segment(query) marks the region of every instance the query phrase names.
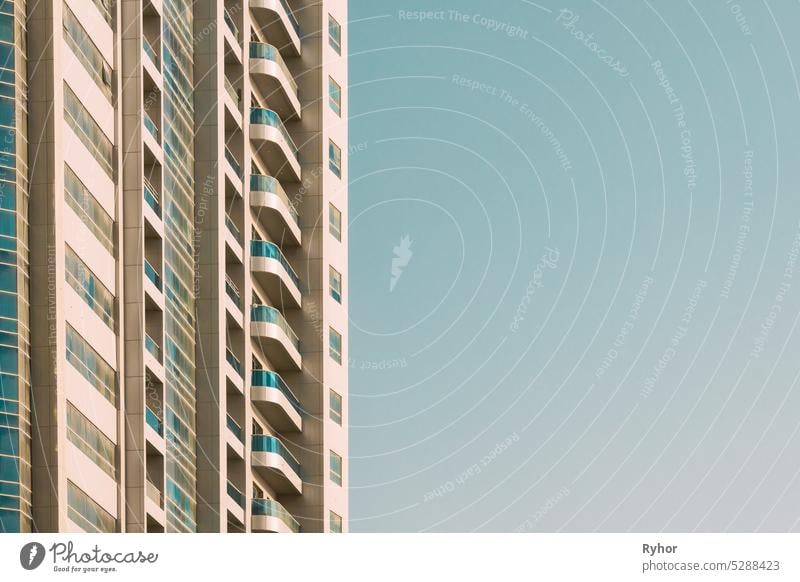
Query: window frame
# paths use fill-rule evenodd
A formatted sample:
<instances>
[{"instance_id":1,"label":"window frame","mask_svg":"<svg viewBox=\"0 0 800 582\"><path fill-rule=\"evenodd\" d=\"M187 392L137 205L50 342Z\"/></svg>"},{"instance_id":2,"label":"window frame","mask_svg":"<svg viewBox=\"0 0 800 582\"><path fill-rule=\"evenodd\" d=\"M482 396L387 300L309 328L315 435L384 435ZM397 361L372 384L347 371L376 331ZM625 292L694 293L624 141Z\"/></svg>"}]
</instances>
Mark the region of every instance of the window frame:
<instances>
[{"instance_id":1,"label":"window frame","mask_svg":"<svg viewBox=\"0 0 800 582\"><path fill-rule=\"evenodd\" d=\"M342 351L343 337L341 333L340 333L332 327L329 327L329 355L333 360L339 364L343 363L342 362ZM334 347L334 338L338 338L338 349Z\"/></svg>"},{"instance_id":2,"label":"window frame","mask_svg":"<svg viewBox=\"0 0 800 582\"><path fill-rule=\"evenodd\" d=\"M329 13L328 16L328 35L329 45L335 50L338 55L342 55L342 28L340 23ZM337 34L333 34L332 30L335 30Z\"/></svg>"},{"instance_id":3,"label":"window frame","mask_svg":"<svg viewBox=\"0 0 800 582\"><path fill-rule=\"evenodd\" d=\"M329 139L329 168L333 174L340 178L342 177L342 149L331 139Z\"/></svg>"},{"instance_id":4,"label":"window frame","mask_svg":"<svg viewBox=\"0 0 800 582\"><path fill-rule=\"evenodd\" d=\"M339 426L343 426L343 398L341 394L332 389L329 389L329 418ZM334 402L338 402L338 410L335 409Z\"/></svg>"},{"instance_id":5,"label":"window frame","mask_svg":"<svg viewBox=\"0 0 800 582\"><path fill-rule=\"evenodd\" d=\"M342 226L342 214L340 210L336 206L329 202L329 232L337 241L341 242ZM334 228L334 215L338 219L338 223Z\"/></svg>"},{"instance_id":6,"label":"window frame","mask_svg":"<svg viewBox=\"0 0 800 582\"><path fill-rule=\"evenodd\" d=\"M342 90L340 85L329 75L329 106L340 118L342 113ZM335 91L335 97L333 96Z\"/></svg>"},{"instance_id":7,"label":"window frame","mask_svg":"<svg viewBox=\"0 0 800 582\"><path fill-rule=\"evenodd\" d=\"M343 481L343 458L333 450L329 448L329 479L335 484L342 487ZM338 466L338 473L334 469L334 461Z\"/></svg>"},{"instance_id":8,"label":"window frame","mask_svg":"<svg viewBox=\"0 0 800 582\"><path fill-rule=\"evenodd\" d=\"M331 265L329 265L329 294L337 303L342 304L343 290L343 282L341 273ZM335 281L339 285L334 285Z\"/></svg>"},{"instance_id":9,"label":"window frame","mask_svg":"<svg viewBox=\"0 0 800 582\"><path fill-rule=\"evenodd\" d=\"M329 529L331 533L343 533L343 518L338 514L331 510L329 510ZM334 527L334 523L338 524Z\"/></svg>"}]
</instances>

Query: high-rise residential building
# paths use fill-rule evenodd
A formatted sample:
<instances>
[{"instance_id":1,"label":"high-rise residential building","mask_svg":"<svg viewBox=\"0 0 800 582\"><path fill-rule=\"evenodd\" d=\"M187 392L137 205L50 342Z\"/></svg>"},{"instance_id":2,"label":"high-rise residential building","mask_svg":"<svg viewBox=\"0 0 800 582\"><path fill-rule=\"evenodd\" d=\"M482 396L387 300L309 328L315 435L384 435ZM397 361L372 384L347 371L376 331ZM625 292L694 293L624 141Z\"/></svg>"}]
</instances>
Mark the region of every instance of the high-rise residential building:
<instances>
[{"instance_id":1,"label":"high-rise residential building","mask_svg":"<svg viewBox=\"0 0 800 582\"><path fill-rule=\"evenodd\" d=\"M347 530L347 399L347 112L347 0L0 0L0 106L4 148L0 154L0 489L0 531L185 532L339 532Z\"/></svg>"}]
</instances>

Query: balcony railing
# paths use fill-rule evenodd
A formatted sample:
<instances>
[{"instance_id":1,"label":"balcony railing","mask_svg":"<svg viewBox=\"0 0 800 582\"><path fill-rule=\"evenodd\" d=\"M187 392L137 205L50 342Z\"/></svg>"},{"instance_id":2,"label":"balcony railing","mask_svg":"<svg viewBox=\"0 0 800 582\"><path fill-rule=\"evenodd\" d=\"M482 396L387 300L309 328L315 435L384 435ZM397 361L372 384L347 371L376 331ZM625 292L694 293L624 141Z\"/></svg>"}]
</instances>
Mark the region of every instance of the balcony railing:
<instances>
[{"instance_id":1,"label":"balcony railing","mask_svg":"<svg viewBox=\"0 0 800 582\"><path fill-rule=\"evenodd\" d=\"M277 128L286 141L294 155L298 157L298 149L296 145L285 127L278 114L269 109L253 107L250 113L250 122L253 124L266 125L272 127Z\"/></svg>"},{"instance_id":2,"label":"balcony railing","mask_svg":"<svg viewBox=\"0 0 800 582\"><path fill-rule=\"evenodd\" d=\"M227 274L226 276L225 285L226 293L230 299L234 302L235 305L241 309L241 297L240 292L238 288L233 282Z\"/></svg>"},{"instance_id":3,"label":"balcony railing","mask_svg":"<svg viewBox=\"0 0 800 582\"><path fill-rule=\"evenodd\" d=\"M243 510L245 506L245 494L241 491L229 481L227 481L227 493Z\"/></svg>"},{"instance_id":4,"label":"balcony railing","mask_svg":"<svg viewBox=\"0 0 800 582\"><path fill-rule=\"evenodd\" d=\"M279 65L279 66L289 82L295 95L298 95L298 87L291 72L277 48L267 43L255 42L250 42L249 54L250 58L258 58L272 61Z\"/></svg>"},{"instance_id":5,"label":"balcony railing","mask_svg":"<svg viewBox=\"0 0 800 582\"><path fill-rule=\"evenodd\" d=\"M162 498L162 494L159 488L148 479L146 481L146 489L147 495L157 506L161 507L163 502Z\"/></svg>"},{"instance_id":6,"label":"balcony railing","mask_svg":"<svg viewBox=\"0 0 800 582\"><path fill-rule=\"evenodd\" d=\"M244 433L242 428L233 418L230 414L227 414L227 426L230 431L235 435L240 442L244 442Z\"/></svg>"},{"instance_id":7,"label":"balcony railing","mask_svg":"<svg viewBox=\"0 0 800 582\"><path fill-rule=\"evenodd\" d=\"M229 79L225 76L224 81L225 88L229 95L238 106L241 100L238 92Z\"/></svg>"},{"instance_id":8,"label":"balcony railing","mask_svg":"<svg viewBox=\"0 0 800 582\"><path fill-rule=\"evenodd\" d=\"M143 47L144 51L155 65L158 67L159 65L159 59L156 51L150 43L146 37L143 37Z\"/></svg>"},{"instance_id":9,"label":"balcony railing","mask_svg":"<svg viewBox=\"0 0 800 582\"><path fill-rule=\"evenodd\" d=\"M286 205L293 220L299 227L300 223L299 213L289 199L283 188L278 180L271 176L265 175L257 175L255 174L250 176L250 190L258 192L267 192L277 195Z\"/></svg>"},{"instance_id":10,"label":"balcony railing","mask_svg":"<svg viewBox=\"0 0 800 582\"><path fill-rule=\"evenodd\" d=\"M235 370L242 379L244 375L243 367L240 361L234 355L230 348L226 348L226 360Z\"/></svg>"},{"instance_id":11,"label":"balcony railing","mask_svg":"<svg viewBox=\"0 0 800 582\"><path fill-rule=\"evenodd\" d=\"M146 110L143 115L143 122L145 127L148 131L155 139L156 141L160 143L159 131L158 127Z\"/></svg>"},{"instance_id":12,"label":"balcony railing","mask_svg":"<svg viewBox=\"0 0 800 582\"><path fill-rule=\"evenodd\" d=\"M155 189L145 177L143 191L144 195L144 200L159 217L161 217L161 209L159 199Z\"/></svg>"},{"instance_id":13,"label":"balcony railing","mask_svg":"<svg viewBox=\"0 0 800 582\"><path fill-rule=\"evenodd\" d=\"M147 350L156 360L160 361L160 350L159 346L155 340L149 335L145 334L144 344Z\"/></svg>"},{"instance_id":14,"label":"balcony railing","mask_svg":"<svg viewBox=\"0 0 800 582\"><path fill-rule=\"evenodd\" d=\"M157 414L148 407L146 407L145 418L146 422L158 435L163 436L163 424L161 420Z\"/></svg>"},{"instance_id":15,"label":"balcony railing","mask_svg":"<svg viewBox=\"0 0 800 582\"><path fill-rule=\"evenodd\" d=\"M161 277L155 269L149 262L150 261L145 260L144 265L144 270L145 274L150 281L155 285L157 289L162 290L162 286Z\"/></svg>"},{"instance_id":16,"label":"balcony railing","mask_svg":"<svg viewBox=\"0 0 800 582\"><path fill-rule=\"evenodd\" d=\"M277 501L270 499L253 499L251 505L252 511L252 515L259 516L273 517L279 519L288 526L290 530L296 533L300 532L300 526L296 519Z\"/></svg>"},{"instance_id":17,"label":"balcony railing","mask_svg":"<svg viewBox=\"0 0 800 582\"><path fill-rule=\"evenodd\" d=\"M105 21L111 26L113 22L113 15L112 11L115 6L112 0L93 0L93 2L102 15Z\"/></svg>"},{"instance_id":18,"label":"balcony railing","mask_svg":"<svg viewBox=\"0 0 800 582\"><path fill-rule=\"evenodd\" d=\"M235 240L241 244L242 244L242 236L241 232L234 222L230 216L226 214L225 222L228 229L234 236Z\"/></svg>"},{"instance_id":19,"label":"balcony railing","mask_svg":"<svg viewBox=\"0 0 800 582\"><path fill-rule=\"evenodd\" d=\"M281 456L298 476L302 479L302 471L300 463L291 453L281 441L275 437L267 435L252 435L252 451L257 452L262 452L273 453Z\"/></svg>"},{"instance_id":20,"label":"balcony railing","mask_svg":"<svg viewBox=\"0 0 800 582\"><path fill-rule=\"evenodd\" d=\"M280 391L289 401L298 414L302 414L302 408L299 401L279 374L273 371L258 369L252 371L251 383L253 387L263 387L276 389Z\"/></svg>"},{"instance_id":21,"label":"balcony railing","mask_svg":"<svg viewBox=\"0 0 800 582\"><path fill-rule=\"evenodd\" d=\"M243 179L242 169L240 164L234 155L226 145L225 150L225 158L230 164L233 168L237 176L241 179Z\"/></svg>"},{"instance_id":22,"label":"balcony railing","mask_svg":"<svg viewBox=\"0 0 800 582\"><path fill-rule=\"evenodd\" d=\"M224 12L223 17L226 24L229 29L233 34L237 41L240 41L239 32L238 28L235 23L227 8L224 8Z\"/></svg>"},{"instance_id":23,"label":"balcony railing","mask_svg":"<svg viewBox=\"0 0 800 582\"><path fill-rule=\"evenodd\" d=\"M269 258L278 261L284 268L291 279L299 289L301 284L300 279L278 246L271 242L259 240L251 240L251 256L256 257Z\"/></svg>"},{"instance_id":24,"label":"balcony railing","mask_svg":"<svg viewBox=\"0 0 800 582\"><path fill-rule=\"evenodd\" d=\"M298 337L280 312L272 306L260 305L253 305L251 313L251 318L253 322L266 323L271 323L279 326L286 334L295 347L300 351L300 341Z\"/></svg>"},{"instance_id":25,"label":"balcony railing","mask_svg":"<svg viewBox=\"0 0 800 582\"><path fill-rule=\"evenodd\" d=\"M298 36L302 38L302 34L300 25L292 10L289 6L286 0L279 0L286 13L288 17L293 28Z\"/></svg>"}]
</instances>

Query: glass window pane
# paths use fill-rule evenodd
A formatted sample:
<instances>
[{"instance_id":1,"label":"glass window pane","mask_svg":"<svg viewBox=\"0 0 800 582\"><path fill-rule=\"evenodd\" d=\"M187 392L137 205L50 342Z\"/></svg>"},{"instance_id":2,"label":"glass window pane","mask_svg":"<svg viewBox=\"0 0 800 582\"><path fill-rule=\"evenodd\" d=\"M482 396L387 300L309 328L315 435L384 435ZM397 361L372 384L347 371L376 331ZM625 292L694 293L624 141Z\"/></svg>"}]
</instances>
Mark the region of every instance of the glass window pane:
<instances>
[{"instance_id":1,"label":"glass window pane","mask_svg":"<svg viewBox=\"0 0 800 582\"><path fill-rule=\"evenodd\" d=\"M342 520L341 516L330 510L329 517L329 526L331 533L342 533Z\"/></svg>"},{"instance_id":2,"label":"glass window pane","mask_svg":"<svg viewBox=\"0 0 800 582\"><path fill-rule=\"evenodd\" d=\"M338 115L341 115L341 87L333 79L329 77L329 105L334 112Z\"/></svg>"},{"instance_id":3,"label":"glass window pane","mask_svg":"<svg viewBox=\"0 0 800 582\"><path fill-rule=\"evenodd\" d=\"M334 236L336 240L341 241L341 213L336 207L331 204L329 207L329 230L330 234Z\"/></svg>"},{"instance_id":4,"label":"glass window pane","mask_svg":"<svg viewBox=\"0 0 800 582\"><path fill-rule=\"evenodd\" d=\"M342 299L342 281L341 274L332 267L329 267L329 280L330 294L333 299L340 303L341 303Z\"/></svg>"},{"instance_id":5,"label":"glass window pane","mask_svg":"<svg viewBox=\"0 0 800 582\"><path fill-rule=\"evenodd\" d=\"M330 477L331 481L338 485L342 485L342 457L333 451L329 451L330 455Z\"/></svg>"},{"instance_id":6,"label":"glass window pane","mask_svg":"<svg viewBox=\"0 0 800 582\"><path fill-rule=\"evenodd\" d=\"M329 341L330 355L332 359L338 363L341 363L342 359L342 336L336 331L332 327L329 330Z\"/></svg>"},{"instance_id":7,"label":"glass window pane","mask_svg":"<svg viewBox=\"0 0 800 582\"><path fill-rule=\"evenodd\" d=\"M331 139L329 142L329 167L334 174L338 177L341 177L341 150Z\"/></svg>"},{"instance_id":8,"label":"glass window pane","mask_svg":"<svg viewBox=\"0 0 800 582\"><path fill-rule=\"evenodd\" d=\"M340 425L342 424L342 396L336 392L330 389L330 405L329 403L330 418L335 422Z\"/></svg>"},{"instance_id":9,"label":"glass window pane","mask_svg":"<svg viewBox=\"0 0 800 582\"><path fill-rule=\"evenodd\" d=\"M332 48L339 54L341 54L341 26L333 17L329 15L329 43Z\"/></svg>"}]
</instances>

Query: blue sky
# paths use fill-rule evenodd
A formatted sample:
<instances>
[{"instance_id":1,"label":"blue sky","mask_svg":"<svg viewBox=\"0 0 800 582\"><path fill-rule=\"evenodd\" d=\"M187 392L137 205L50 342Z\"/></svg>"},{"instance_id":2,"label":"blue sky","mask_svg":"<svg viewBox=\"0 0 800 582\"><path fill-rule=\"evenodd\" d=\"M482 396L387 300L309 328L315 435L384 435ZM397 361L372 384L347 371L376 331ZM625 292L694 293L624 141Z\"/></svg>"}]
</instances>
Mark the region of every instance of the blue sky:
<instances>
[{"instance_id":1,"label":"blue sky","mask_svg":"<svg viewBox=\"0 0 800 582\"><path fill-rule=\"evenodd\" d=\"M778 2L540 2L390 2L350 2L350 449L351 531L783 531L800 529L800 459L797 316L800 292L798 166L800 107L796 59L800 45L789 24L800 21L800 5Z\"/></svg>"}]
</instances>

